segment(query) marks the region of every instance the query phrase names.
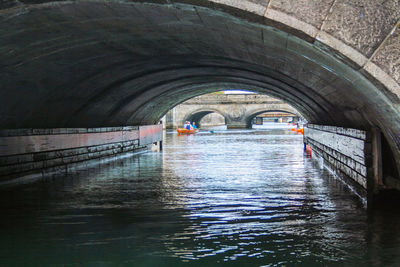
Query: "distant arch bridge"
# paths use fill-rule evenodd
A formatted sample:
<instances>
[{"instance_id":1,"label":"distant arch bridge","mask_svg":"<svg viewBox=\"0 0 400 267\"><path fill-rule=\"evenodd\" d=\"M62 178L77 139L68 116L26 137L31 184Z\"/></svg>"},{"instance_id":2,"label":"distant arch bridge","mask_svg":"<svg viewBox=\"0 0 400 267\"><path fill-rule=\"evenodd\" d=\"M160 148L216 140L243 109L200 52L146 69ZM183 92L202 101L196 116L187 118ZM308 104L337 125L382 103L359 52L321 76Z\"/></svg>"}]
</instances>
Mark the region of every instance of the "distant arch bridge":
<instances>
[{"instance_id":1,"label":"distant arch bridge","mask_svg":"<svg viewBox=\"0 0 400 267\"><path fill-rule=\"evenodd\" d=\"M207 94L209 95L198 96L180 104L170 111L167 115L167 126L170 128L180 127L185 121L197 122L195 123L199 125L202 118L211 113L216 113L221 115L225 118L225 122L228 128L250 128L253 119L257 116L266 112L283 113L288 113L293 114L294 117L301 117L300 113L291 106L284 102L266 95L248 94L227 94L223 95L215 94Z\"/></svg>"}]
</instances>

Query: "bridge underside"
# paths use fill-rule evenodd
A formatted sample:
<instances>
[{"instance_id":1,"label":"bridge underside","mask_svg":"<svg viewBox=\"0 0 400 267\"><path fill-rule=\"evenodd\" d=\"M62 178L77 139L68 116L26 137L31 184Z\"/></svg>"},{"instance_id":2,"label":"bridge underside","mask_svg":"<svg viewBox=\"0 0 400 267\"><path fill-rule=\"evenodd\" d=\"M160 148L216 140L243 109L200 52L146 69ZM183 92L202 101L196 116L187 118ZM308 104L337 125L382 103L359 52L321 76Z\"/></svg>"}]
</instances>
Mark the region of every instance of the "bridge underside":
<instances>
[{"instance_id":1,"label":"bridge underside","mask_svg":"<svg viewBox=\"0 0 400 267\"><path fill-rule=\"evenodd\" d=\"M194 96L225 89L244 89L271 95L287 102L294 107L311 123L365 129L376 126L382 130L390 145L400 167L400 126L399 97L393 89L386 86L384 81L366 72L359 62L342 55L339 51L312 36L293 27L266 17L255 9L233 7L214 3L223 1L174 1L170 4L165 1L106 1L51 2L45 0L35 5L33 1L3 2L0 6L0 65L0 103L2 111L0 117L0 128L39 128L102 127L155 124L172 107ZM358 42L366 42L364 48L358 43L353 47L366 56L376 55L375 50L377 46L361 38ZM387 25L395 24L399 17L398 6L394 6L389 12ZM243 1L252 6L260 6L259 1ZM387 34L392 30L391 26L383 31ZM394 71L393 79L398 79Z\"/></svg>"}]
</instances>

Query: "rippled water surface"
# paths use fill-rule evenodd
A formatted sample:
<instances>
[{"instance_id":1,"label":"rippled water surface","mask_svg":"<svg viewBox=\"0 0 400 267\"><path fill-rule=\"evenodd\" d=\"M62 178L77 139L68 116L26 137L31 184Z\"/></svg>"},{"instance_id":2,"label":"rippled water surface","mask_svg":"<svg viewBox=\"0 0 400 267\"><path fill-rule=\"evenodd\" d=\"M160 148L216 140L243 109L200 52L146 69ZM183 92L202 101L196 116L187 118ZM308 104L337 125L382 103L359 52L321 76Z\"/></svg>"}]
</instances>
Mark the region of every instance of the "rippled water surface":
<instances>
[{"instance_id":1,"label":"rippled water surface","mask_svg":"<svg viewBox=\"0 0 400 267\"><path fill-rule=\"evenodd\" d=\"M151 152L123 158L73 174L51 180L13 189L2 189L0 199L1 214L0 227L0 266L255 266L318 266L347 265L396 266L400 261L400 220L397 214L381 212L368 213L359 200L339 181L313 163L303 152L302 136L283 130L266 130L203 132L197 135L179 136L172 132L167 133L163 153Z\"/></svg>"}]
</instances>

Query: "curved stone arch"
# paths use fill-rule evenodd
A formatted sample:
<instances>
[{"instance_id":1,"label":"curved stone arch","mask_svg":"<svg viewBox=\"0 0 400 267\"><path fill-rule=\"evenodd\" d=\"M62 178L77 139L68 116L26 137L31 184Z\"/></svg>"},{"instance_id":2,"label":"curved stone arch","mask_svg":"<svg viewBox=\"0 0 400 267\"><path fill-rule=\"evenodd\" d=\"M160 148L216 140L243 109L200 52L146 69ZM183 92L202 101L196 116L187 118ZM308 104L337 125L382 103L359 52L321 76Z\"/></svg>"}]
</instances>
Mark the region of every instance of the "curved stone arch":
<instances>
[{"instance_id":1,"label":"curved stone arch","mask_svg":"<svg viewBox=\"0 0 400 267\"><path fill-rule=\"evenodd\" d=\"M367 2L363 5L357 6L345 3L336 3L336 1L327 1L323 3L312 1L299 2L287 4L282 2L265 1L255 2L247 0L206 0L202 1L192 0L175 0L173 5L168 2L158 4L185 9L191 6L196 7L209 8L213 10L217 9L240 18L266 25L270 24L277 28L291 33L308 42L317 42L324 49L328 50L341 59L345 58L358 66L386 87L392 94L400 95L399 75L397 67L391 68L377 61L399 48L394 45L400 36L393 34L398 30L400 22L399 11L400 5L397 1L388 2L383 5L378 2ZM10 2L0 7L0 11L6 20L11 18L22 9L31 10L45 9L54 6L58 7L72 4L68 1L43 0L35 4L30 2L25 5L24 1L16 2ZM123 3L117 0L109 0L110 4L117 3L125 5L133 5L137 2L150 4L156 6L153 0L140 0ZM357 24L341 20L345 15L353 21L361 20L364 22L355 28ZM396 62L397 57L389 57L388 62L392 64ZM100 0L88 0L85 2L104 3ZM377 32L367 32L374 27L378 27ZM340 26L344 26L342 31L334 31ZM368 33L376 38L369 38ZM382 16L381 11L387 16ZM359 13L363 16L355 15Z\"/></svg>"},{"instance_id":2,"label":"curved stone arch","mask_svg":"<svg viewBox=\"0 0 400 267\"><path fill-rule=\"evenodd\" d=\"M208 82L212 74L202 77L198 77L199 81L195 82L187 81L183 78L179 81L182 82L179 86L169 85L168 91L160 94L156 97L152 94L147 92L140 96L144 98L148 97L143 105L139 108L125 104L125 107L133 108L129 113L130 117L122 123L135 124L150 124L155 122L167 112L171 108L193 97L208 93L231 89L232 85L236 86L240 85L249 90L272 96L289 103L301 112L302 115L311 121L322 118L332 124L336 124L329 113L335 108L316 95L315 98L310 97L303 93L293 95L284 91L281 86L289 88L288 84L272 81L268 81L264 83L260 80L254 79L248 79L244 77L218 76L214 82ZM154 106L158 105L163 108L159 113L154 113ZM224 69L219 71L232 72L232 69ZM152 87L152 90L157 91L160 87ZM270 80L267 77L260 77L260 79ZM115 114L115 117L120 117L119 114ZM289 91L295 89L290 87ZM143 120L136 120L141 117ZM124 111L125 115L129 112ZM119 103L115 106L121 106ZM185 96L184 100L181 96ZM161 87L165 86L164 83Z\"/></svg>"},{"instance_id":3,"label":"curved stone arch","mask_svg":"<svg viewBox=\"0 0 400 267\"><path fill-rule=\"evenodd\" d=\"M370 1L358 6L349 3L333 1L317 2L311 0L293 3L276 1L226 0L207 0L198 5L217 8L226 12L258 23L271 24L284 31L289 32L310 43L315 42L323 49L329 51L339 58L357 66L364 72L384 86L383 90L387 89L386 93L393 94L400 98L400 74L397 62L400 58L390 54L397 53L399 48L398 44L400 39L400 2L393 1L384 3ZM175 2L189 2L179 0Z\"/></svg>"},{"instance_id":4,"label":"curved stone arch","mask_svg":"<svg viewBox=\"0 0 400 267\"><path fill-rule=\"evenodd\" d=\"M226 121L226 114L220 110L212 108L210 108L206 107L208 108L203 108L197 109L184 116L182 123L185 123L186 121L195 122L199 127L201 126L200 122L203 117L209 114L214 113L218 114L224 117L225 123Z\"/></svg>"},{"instance_id":5,"label":"curved stone arch","mask_svg":"<svg viewBox=\"0 0 400 267\"><path fill-rule=\"evenodd\" d=\"M0 18L4 31L0 32L1 67L0 80L2 113L0 117L0 128L99 127L154 123L170 108L190 97L212 91L200 85L206 82L217 85L229 83L259 88L259 92L280 96L315 123L367 129L375 125L382 130L396 155L397 164L400 168L400 79L398 66L399 22L399 3L395 1L365 1L365 5L356 6L340 1L299 1L288 4L284 1L211 0L192 0L158 1L151 0L129 1L59 1L45 0L35 4L31 1L9 1L0 7Z\"/></svg>"},{"instance_id":6,"label":"curved stone arch","mask_svg":"<svg viewBox=\"0 0 400 267\"><path fill-rule=\"evenodd\" d=\"M252 122L253 119L257 116L264 113L271 112L280 112L292 114L299 117L302 117L302 115L296 110L292 108L279 108L275 109L271 108L273 109L258 109L260 110L250 112L246 118L246 126L247 128L251 128Z\"/></svg>"}]
</instances>

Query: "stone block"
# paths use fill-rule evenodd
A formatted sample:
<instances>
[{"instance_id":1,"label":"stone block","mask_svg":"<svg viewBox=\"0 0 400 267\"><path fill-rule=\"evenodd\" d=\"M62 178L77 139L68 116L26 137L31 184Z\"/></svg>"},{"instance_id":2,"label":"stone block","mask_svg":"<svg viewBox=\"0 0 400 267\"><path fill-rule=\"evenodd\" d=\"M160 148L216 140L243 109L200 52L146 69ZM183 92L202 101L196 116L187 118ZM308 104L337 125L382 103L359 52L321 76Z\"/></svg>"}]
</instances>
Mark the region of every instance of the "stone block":
<instances>
[{"instance_id":1,"label":"stone block","mask_svg":"<svg viewBox=\"0 0 400 267\"><path fill-rule=\"evenodd\" d=\"M109 154L104 153L103 155L102 153L102 156L113 155L119 154L123 152L123 147L119 147L121 148L115 148L111 150L108 150L107 153Z\"/></svg>"},{"instance_id":2,"label":"stone block","mask_svg":"<svg viewBox=\"0 0 400 267\"><path fill-rule=\"evenodd\" d=\"M335 159L338 159L339 157L339 152L338 152L335 150L333 150L331 154Z\"/></svg>"},{"instance_id":3,"label":"stone block","mask_svg":"<svg viewBox=\"0 0 400 267\"><path fill-rule=\"evenodd\" d=\"M292 16L313 26L319 29L328 13L331 6L334 0L319 1L309 0L300 0L296 1L288 0L275 0L271 2L270 8L273 9L278 10L290 16Z\"/></svg>"},{"instance_id":4,"label":"stone block","mask_svg":"<svg viewBox=\"0 0 400 267\"><path fill-rule=\"evenodd\" d=\"M356 164L358 163L350 158L347 159L347 164L350 168L355 169L356 169Z\"/></svg>"},{"instance_id":5,"label":"stone block","mask_svg":"<svg viewBox=\"0 0 400 267\"><path fill-rule=\"evenodd\" d=\"M355 170L363 176L366 177L367 175L367 167L364 165L357 162L356 163Z\"/></svg>"},{"instance_id":6,"label":"stone block","mask_svg":"<svg viewBox=\"0 0 400 267\"><path fill-rule=\"evenodd\" d=\"M103 153L104 151L100 152L94 152L86 154L88 159L88 160L100 157L100 153Z\"/></svg>"},{"instance_id":7,"label":"stone block","mask_svg":"<svg viewBox=\"0 0 400 267\"><path fill-rule=\"evenodd\" d=\"M400 26L397 26L393 31L390 36L387 40L377 52L372 59L372 62L378 66L388 74L400 85Z\"/></svg>"},{"instance_id":8,"label":"stone block","mask_svg":"<svg viewBox=\"0 0 400 267\"><path fill-rule=\"evenodd\" d=\"M367 57L370 57L389 33L400 17L400 2L393 0L388 1L384 0L377 0L373 1L367 0L357 0L351 1L341 0L337 0L333 6L332 11L328 16L326 21L321 29L326 32L345 43L356 50L360 52Z\"/></svg>"},{"instance_id":9,"label":"stone block","mask_svg":"<svg viewBox=\"0 0 400 267\"><path fill-rule=\"evenodd\" d=\"M62 158L63 164L69 164L77 161L77 157L75 156L66 156L68 157L64 157Z\"/></svg>"},{"instance_id":10,"label":"stone block","mask_svg":"<svg viewBox=\"0 0 400 267\"><path fill-rule=\"evenodd\" d=\"M123 148L123 152L127 152L131 151L135 149L135 147L133 144L132 146L128 146Z\"/></svg>"},{"instance_id":11,"label":"stone block","mask_svg":"<svg viewBox=\"0 0 400 267\"><path fill-rule=\"evenodd\" d=\"M5 176L10 174L17 173L27 172L32 170L39 169L43 167L42 162L28 162L30 163L25 163L12 165L4 166L0 167L0 176Z\"/></svg>"},{"instance_id":12,"label":"stone block","mask_svg":"<svg viewBox=\"0 0 400 267\"><path fill-rule=\"evenodd\" d=\"M360 179L359 183L361 184L363 188L367 189L367 179L365 178L361 178L363 179Z\"/></svg>"},{"instance_id":13,"label":"stone block","mask_svg":"<svg viewBox=\"0 0 400 267\"><path fill-rule=\"evenodd\" d=\"M77 155L76 158L75 162L86 161L90 159L88 155L89 154L80 154L82 155Z\"/></svg>"},{"instance_id":14,"label":"stone block","mask_svg":"<svg viewBox=\"0 0 400 267\"><path fill-rule=\"evenodd\" d=\"M111 155L117 154L117 153L121 151L118 149L114 149L112 150L107 150L99 152L94 155L94 158L105 157Z\"/></svg>"},{"instance_id":15,"label":"stone block","mask_svg":"<svg viewBox=\"0 0 400 267\"><path fill-rule=\"evenodd\" d=\"M49 168L54 166L63 165L63 159L61 158L54 158L56 159L45 160L43 163L43 168Z\"/></svg>"},{"instance_id":16,"label":"stone block","mask_svg":"<svg viewBox=\"0 0 400 267\"><path fill-rule=\"evenodd\" d=\"M18 155L7 157L0 157L0 166L12 165L13 164L22 163L32 161L32 159L30 156L30 154L27 154L23 155Z\"/></svg>"},{"instance_id":17,"label":"stone block","mask_svg":"<svg viewBox=\"0 0 400 267\"><path fill-rule=\"evenodd\" d=\"M236 8L243 10L263 16L265 14L266 8L267 5L269 1L267 0L209 0L212 2L219 3L217 4L222 4Z\"/></svg>"},{"instance_id":18,"label":"stone block","mask_svg":"<svg viewBox=\"0 0 400 267\"><path fill-rule=\"evenodd\" d=\"M93 147L88 147L87 150L89 153L98 152L96 151L101 151L104 146L91 146Z\"/></svg>"},{"instance_id":19,"label":"stone block","mask_svg":"<svg viewBox=\"0 0 400 267\"><path fill-rule=\"evenodd\" d=\"M88 153L88 147L78 147L80 148L76 148L65 150L61 150L60 152L62 156L65 155L75 155L84 154Z\"/></svg>"}]
</instances>

